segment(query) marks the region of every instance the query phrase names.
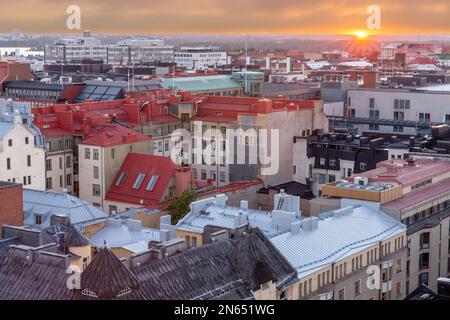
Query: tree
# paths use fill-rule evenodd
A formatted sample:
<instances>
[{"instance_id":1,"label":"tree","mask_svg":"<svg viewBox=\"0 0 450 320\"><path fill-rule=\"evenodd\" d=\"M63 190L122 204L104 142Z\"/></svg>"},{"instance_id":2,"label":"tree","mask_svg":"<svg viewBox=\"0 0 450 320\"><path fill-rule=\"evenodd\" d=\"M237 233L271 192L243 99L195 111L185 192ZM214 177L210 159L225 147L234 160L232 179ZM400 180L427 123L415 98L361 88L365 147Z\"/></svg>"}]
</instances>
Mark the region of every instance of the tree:
<instances>
[{"instance_id":1,"label":"tree","mask_svg":"<svg viewBox=\"0 0 450 320\"><path fill-rule=\"evenodd\" d=\"M197 193L192 190L186 190L180 195L182 196L177 196L172 199L171 203L168 207L169 214L171 215L173 223L175 224L185 216L189 212L190 208L190 204L197 199Z\"/></svg>"}]
</instances>

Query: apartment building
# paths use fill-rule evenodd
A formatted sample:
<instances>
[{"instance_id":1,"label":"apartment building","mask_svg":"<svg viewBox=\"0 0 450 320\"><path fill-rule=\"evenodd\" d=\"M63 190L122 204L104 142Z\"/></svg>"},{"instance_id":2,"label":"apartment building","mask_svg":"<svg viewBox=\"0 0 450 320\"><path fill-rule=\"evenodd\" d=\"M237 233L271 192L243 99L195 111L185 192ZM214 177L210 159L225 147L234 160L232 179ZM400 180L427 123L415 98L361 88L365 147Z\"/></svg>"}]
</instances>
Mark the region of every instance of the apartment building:
<instances>
[{"instance_id":1,"label":"apartment building","mask_svg":"<svg viewBox=\"0 0 450 320\"><path fill-rule=\"evenodd\" d=\"M364 203L379 209L407 225L407 257L406 272L407 276L406 291L408 295L422 284L429 286L432 290L436 290L437 286L436 279L450 275L450 214L448 209L450 193L448 185L450 174L450 161L446 159L423 157L411 157L407 160L391 160L377 164L377 168L331 184L324 186L322 190L323 199L319 201L324 207L337 200L337 206L352 203Z\"/></svg>"},{"instance_id":2,"label":"apartment building","mask_svg":"<svg viewBox=\"0 0 450 320\"><path fill-rule=\"evenodd\" d=\"M328 122L323 112L323 102L319 100L298 100L218 97L207 96L187 99L175 109L170 111L182 118L182 127L190 129L194 136L193 143L187 147L193 154L191 161L194 176L197 181L210 182L218 187L234 182L253 181L259 178L263 180L266 185L276 185L292 180L292 171L284 168L292 168L293 149L292 145L295 136L310 133L316 129L328 130ZM212 148L214 152L214 160L207 164L204 158L200 160L198 150ZM265 150L268 158L272 154L273 160L268 159L265 164L250 159ZM203 136L208 130L214 134L210 137ZM242 156L246 157L243 164L237 160ZM267 136L267 146L261 142ZM226 163L226 156L234 163ZM234 136L227 136L227 132L232 132ZM228 141L222 140L220 136L224 137Z\"/></svg>"},{"instance_id":3,"label":"apartment building","mask_svg":"<svg viewBox=\"0 0 450 320\"><path fill-rule=\"evenodd\" d=\"M74 194L74 145L74 139L71 133L62 129L45 131L46 145L46 158L45 162L46 180L46 190L53 192L66 192L70 194Z\"/></svg>"},{"instance_id":4,"label":"apartment building","mask_svg":"<svg viewBox=\"0 0 450 320\"><path fill-rule=\"evenodd\" d=\"M32 117L30 104L22 103L18 103L1 99L0 100L0 180L15 183L19 183L28 188L32 188L41 190L45 190L45 151L43 143L44 139L39 129L32 124Z\"/></svg>"},{"instance_id":5,"label":"apartment building","mask_svg":"<svg viewBox=\"0 0 450 320\"><path fill-rule=\"evenodd\" d=\"M269 239L273 244L297 271L299 283L295 284L293 290L293 298L303 300L402 300L406 295L406 227L399 222L380 211L364 206L353 206L325 213L318 217L307 218L299 222L292 223L289 231Z\"/></svg>"},{"instance_id":6,"label":"apartment building","mask_svg":"<svg viewBox=\"0 0 450 320\"><path fill-rule=\"evenodd\" d=\"M180 50L174 53L174 58L177 66L186 68L192 70L202 70L206 69L213 68L224 65L228 63L227 52L223 51L217 51L210 47L181 47Z\"/></svg>"},{"instance_id":7,"label":"apartment building","mask_svg":"<svg viewBox=\"0 0 450 320\"><path fill-rule=\"evenodd\" d=\"M82 37L69 38L57 40L53 45L47 45L45 48L45 61L49 63L79 61L84 59L101 60L106 64L115 65L137 64L157 61L166 62L172 62L174 55L174 46L167 46L160 40L155 41L150 39L128 39L121 41L115 45L103 45L99 40L92 37L88 33Z\"/></svg>"},{"instance_id":8,"label":"apartment building","mask_svg":"<svg viewBox=\"0 0 450 320\"><path fill-rule=\"evenodd\" d=\"M414 135L418 133L428 133L432 124L440 124L450 122L450 112L447 111L449 96L450 98L449 85L444 84L424 87L396 89L388 88L366 88L352 89L348 90L348 98L347 123L349 128L354 128L358 133L369 132L380 132L394 134L403 134Z\"/></svg>"},{"instance_id":9,"label":"apartment building","mask_svg":"<svg viewBox=\"0 0 450 320\"><path fill-rule=\"evenodd\" d=\"M127 156L131 152L146 154L152 154L153 147L151 138L140 134L117 124L108 124L104 125L98 125L89 129L89 134L78 145L79 186L79 197L106 211L110 208L105 203L105 196L120 168Z\"/></svg>"},{"instance_id":10,"label":"apartment building","mask_svg":"<svg viewBox=\"0 0 450 320\"><path fill-rule=\"evenodd\" d=\"M397 136L363 136L339 133L329 133L325 134L316 130L310 135L298 136L294 138L294 144L293 161L294 169L293 180L297 182L309 185L315 196L320 196L322 186L337 181L341 180L359 173L374 169L378 163L391 159L404 159L409 152L411 147L416 145L416 138L411 144L411 139L407 139ZM418 146L421 143L417 141Z\"/></svg>"}]
</instances>

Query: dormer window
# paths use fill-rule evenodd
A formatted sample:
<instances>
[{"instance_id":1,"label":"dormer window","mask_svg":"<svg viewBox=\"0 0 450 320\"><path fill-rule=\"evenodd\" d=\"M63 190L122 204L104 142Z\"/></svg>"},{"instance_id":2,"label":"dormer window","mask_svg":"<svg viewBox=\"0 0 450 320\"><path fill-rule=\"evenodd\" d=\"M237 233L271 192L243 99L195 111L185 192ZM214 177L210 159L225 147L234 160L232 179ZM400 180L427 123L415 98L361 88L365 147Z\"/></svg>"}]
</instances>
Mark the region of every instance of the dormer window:
<instances>
[{"instance_id":1,"label":"dormer window","mask_svg":"<svg viewBox=\"0 0 450 320\"><path fill-rule=\"evenodd\" d=\"M123 171L125 172L122 172L120 176L115 185L118 187L120 187L124 182L127 176L127 172Z\"/></svg>"},{"instance_id":2,"label":"dormer window","mask_svg":"<svg viewBox=\"0 0 450 320\"><path fill-rule=\"evenodd\" d=\"M138 190L139 190L142 184L144 179L145 179L146 174L144 173L140 173L137 178L133 186L133 189Z\"/></svg>"},{"instance_id":3,"label":"dormer window","mask_svg":"<svg viewBox=\"0 0 450 320\"><path fill-rule=\"evenodd\" d=\"M152 177L149 182L146 188L146 191L151 191L149 192L153 191L159 179L159 176L152 176Z\"/></svg>"}]
</instances>

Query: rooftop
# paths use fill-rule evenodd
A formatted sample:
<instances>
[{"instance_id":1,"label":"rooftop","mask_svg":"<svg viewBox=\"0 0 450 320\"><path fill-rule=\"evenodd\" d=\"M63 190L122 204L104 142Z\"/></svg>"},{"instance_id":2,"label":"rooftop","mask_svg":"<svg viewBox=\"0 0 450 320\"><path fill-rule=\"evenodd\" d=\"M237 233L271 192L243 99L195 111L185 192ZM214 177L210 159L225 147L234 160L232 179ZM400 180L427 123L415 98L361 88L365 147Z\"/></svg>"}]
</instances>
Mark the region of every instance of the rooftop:
<instances>
[{"instance_id":1,"label":"rooftop","mask_svg":"<svg viewBox=\"0 0 450 320\"><path fill-rule=\"evenodd\" d=\"M133 130L129 129L117 124L110 124L106 125L97 125L92 128L94 130L79 144L87 145L103 147L108 147L125 144L147 141L151 141L151 138L143 135Z\"/></svg>"},{"instance_id":2,"label":"rooftop","mask_svg":"<svg viewBox=\"0 0 450 320\"><path fill-rule=\"evenodd\" d=\"M211 76L190 77L174 78L161 78L163 89L175 89L187 91L198 92L203 92L216 90L229 89L239 89L243 87L240 84L231 79L231 76L225 75L215 75Z\"/></svg>"},{"instance_id":3,"label":"rooftop","mask_svg":"<svg viewBox=\"0 0 450 320\"><path fill-rule=\"evenodd\" d=\"M134 153L129 153L123 163L106 195L107 200L136 204L148 207L156 206L168 199L162 199L166 192L170 182L175 176L175 172L177 167L170 158L151 155L138 154Z\"/></svg>"},{"instance_id":4,"label":"rooftop","mask_svg":"<svg viewBox=\"0 0 450 320\"><path fill-rule=\"evenodd\" d=\"M27 189L23 189L24 224L30 226L35 226L41 228L45 228L50 226L50 220L53 215L59 216L61 215L69 217L72 224L85 223L102 218L107 217L107 214L85 201L65 193L57 193L42 191ZM42 223L37 226L36 223L36 215L42 216Z\"/></svg>"},{"instance_id":5,"label":"rooftop","mask_svg":"<svg viewBox=\"0 0 450 320\"><path fill-rule=\"evenodd\" d=\"M322 214L323 219L315 218L305 219L297 230L293 225L293 230L270 239L271 241L297 271L300 278L347 257L370 246L376 245L383 240L406 231L406 226L382 212L362 205L361 207L350 207Z\"/></svg>"}]
</instances>

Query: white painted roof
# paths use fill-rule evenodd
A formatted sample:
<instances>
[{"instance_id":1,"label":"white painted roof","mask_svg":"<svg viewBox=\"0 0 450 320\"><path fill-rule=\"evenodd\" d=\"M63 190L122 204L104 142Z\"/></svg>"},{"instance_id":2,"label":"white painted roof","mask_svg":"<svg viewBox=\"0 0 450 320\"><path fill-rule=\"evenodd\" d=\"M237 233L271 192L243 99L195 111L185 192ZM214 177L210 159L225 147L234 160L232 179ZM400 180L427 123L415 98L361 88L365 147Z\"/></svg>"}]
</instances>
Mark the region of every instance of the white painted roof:
<instances>
[{"instance_id":1,"label":"white painted roof","mask_svg":"<svg viewBox=\"0 0 450 320\"><path fill-rule=\"evenodd\" d=\"M285 257L297 271L300 278L312 273L322 268L354 254L383 240L406 231L406 226L380 211L367 207L361 207L348 208L348 213L340 215L336 215L331 212L324 215L332 216L319 221L317 229L309 231L301 229L298 234L293 234L289 232L279 235L270 239L275 246Z\"/></svg>"},{"instance_id":2,"label":"white painted roof","mask_svg":"<svg viewBox=\"0 0 450 320\"><path fill-rule=\"evenodd\" d=\"M343 62L339 63L339 66L358 67L361 68L369 67L373 67L373 64L369 62L361 60L357 61L351 61Z\"/></svg>"}]
</instances>

